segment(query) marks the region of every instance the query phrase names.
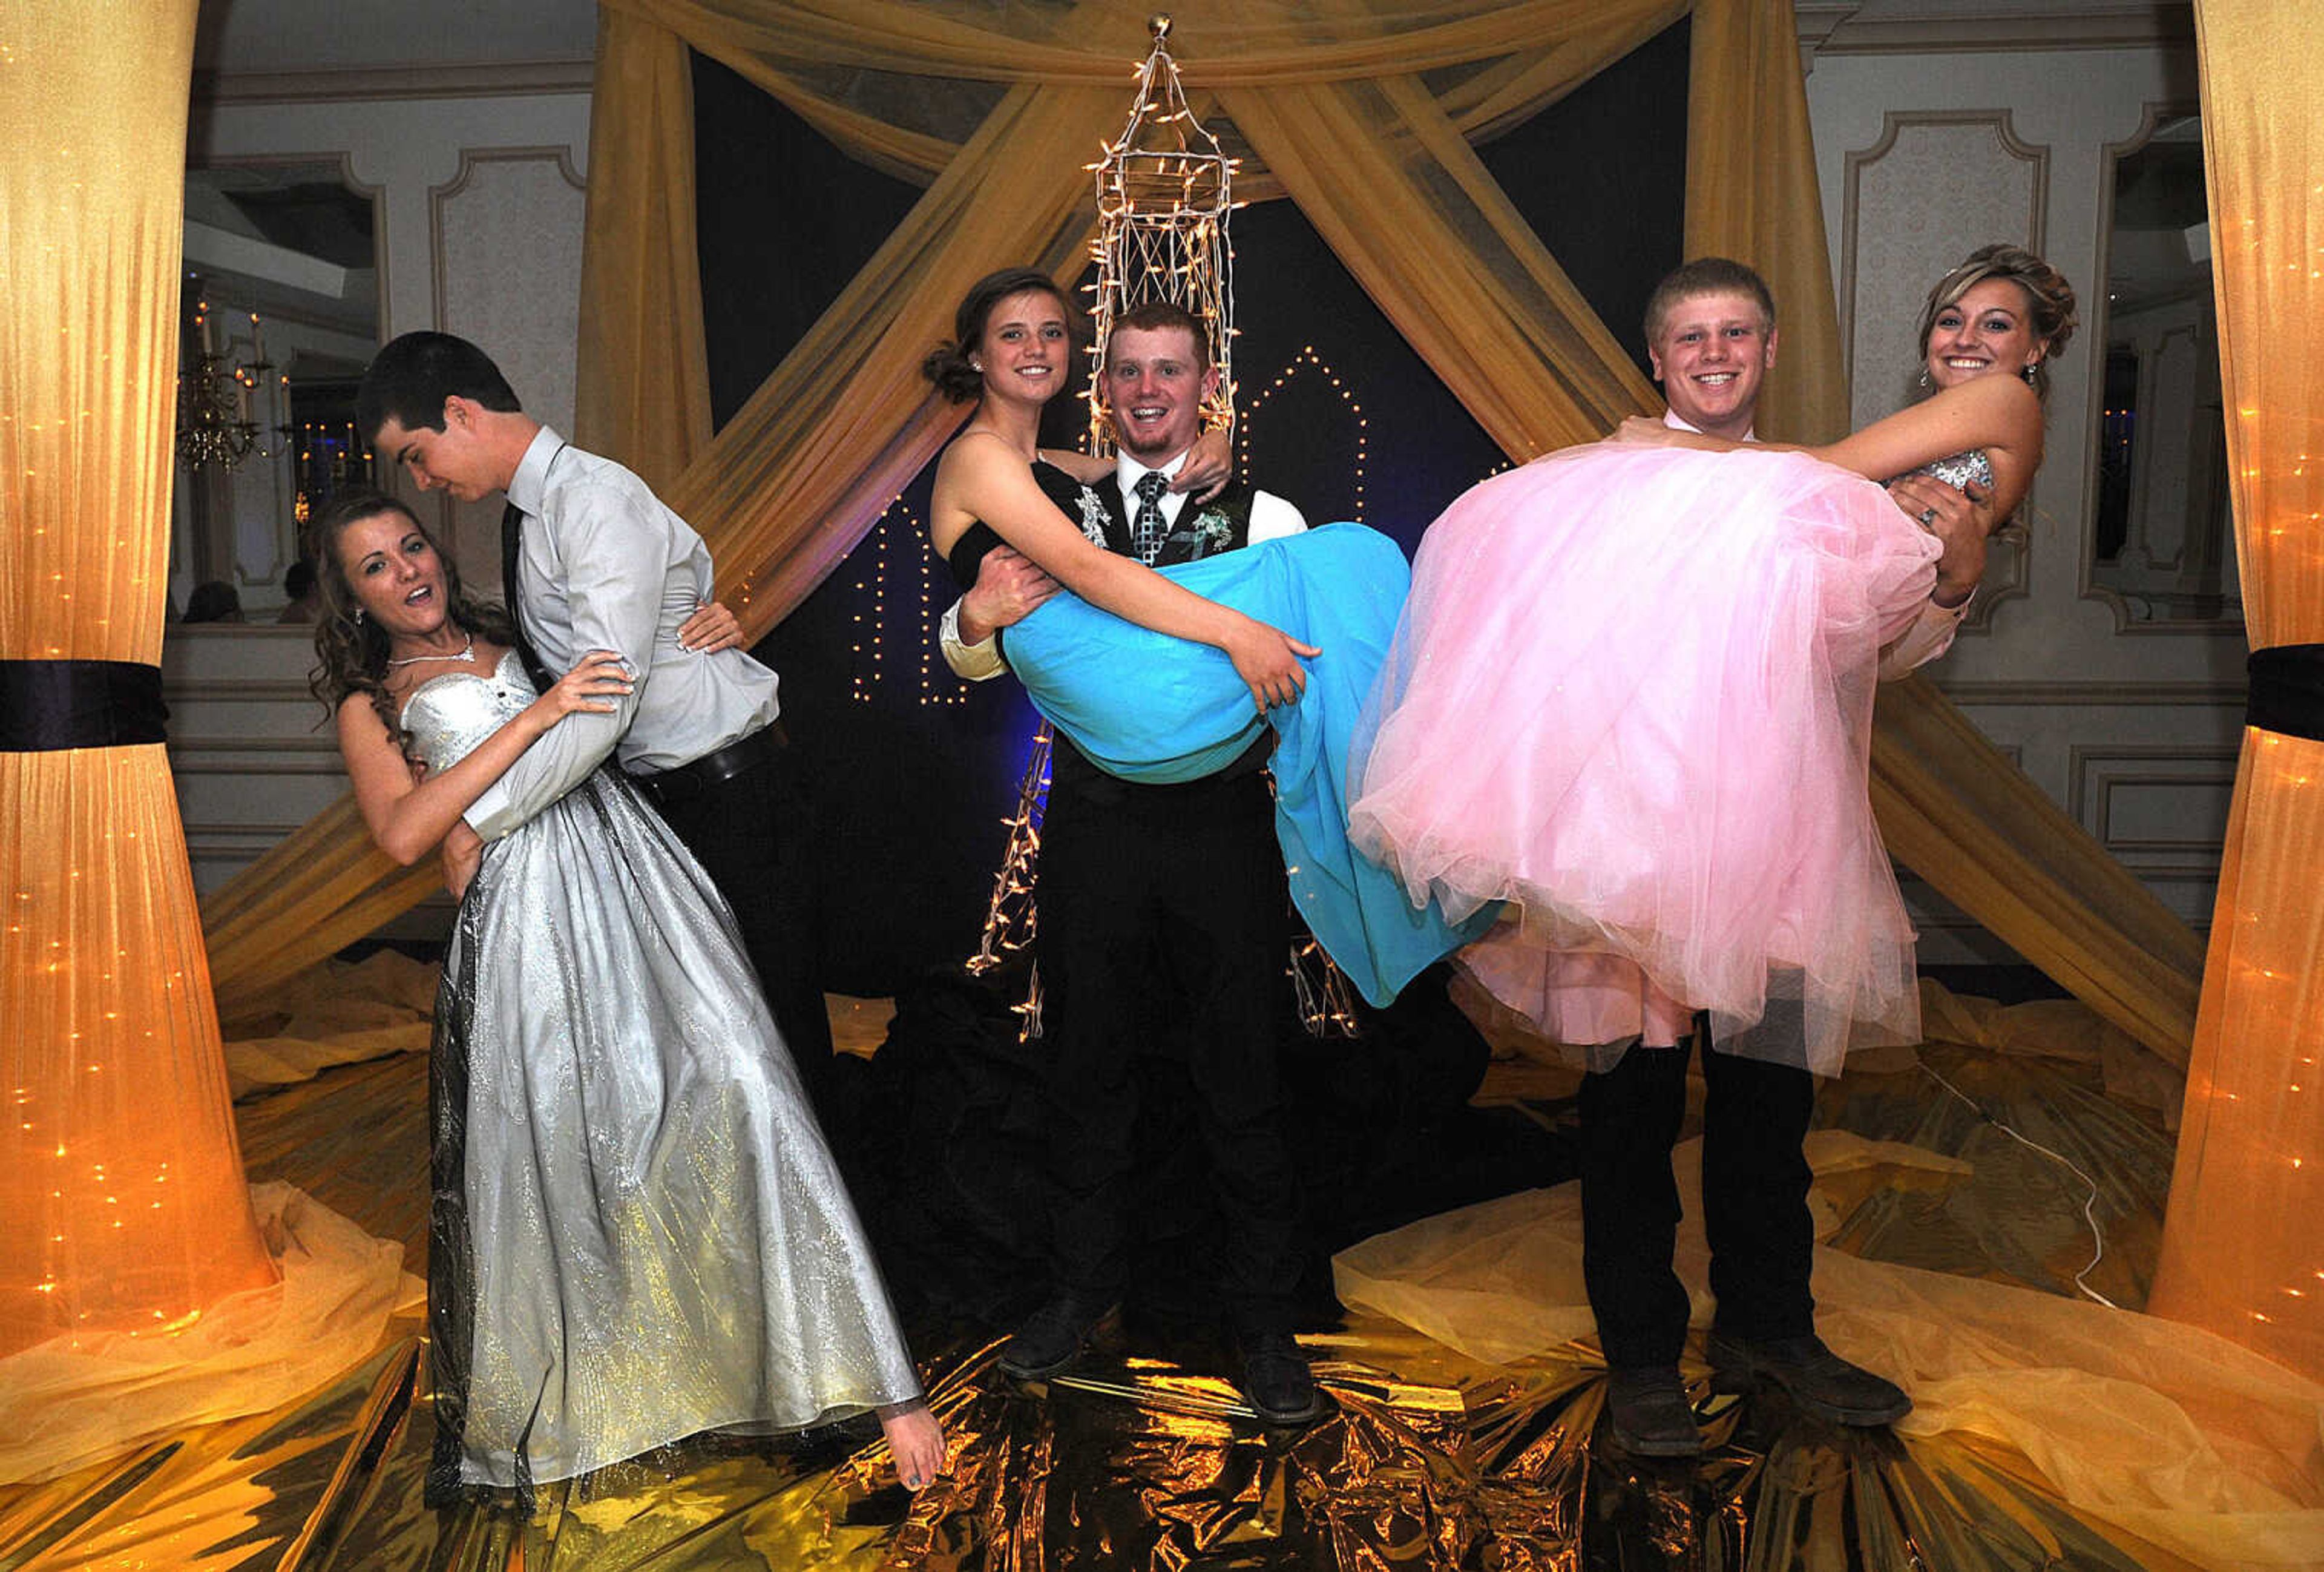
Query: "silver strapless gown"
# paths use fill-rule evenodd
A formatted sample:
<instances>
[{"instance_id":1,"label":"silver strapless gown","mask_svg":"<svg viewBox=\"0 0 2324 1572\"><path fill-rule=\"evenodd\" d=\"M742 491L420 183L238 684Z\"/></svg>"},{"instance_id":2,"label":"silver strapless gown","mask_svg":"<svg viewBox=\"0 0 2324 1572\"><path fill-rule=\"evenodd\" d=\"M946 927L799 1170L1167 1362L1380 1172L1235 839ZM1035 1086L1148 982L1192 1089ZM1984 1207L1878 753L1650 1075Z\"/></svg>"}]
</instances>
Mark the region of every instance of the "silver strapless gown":
<instances>
[{"instance_id":1,"label":"silver strapless gown","mask_svg":"<svg viewBox=\"0 0 2324 1572\"><path fill-rule=\"evenodd\" d=\"M1987 453L1982 448L1970 448L1931 462L1906 473L1912 475L1927 475L1959 490L1973 484L1989 493L1997 482Z\"/></svg>"},{"instance_id":2,"label":"silver strapless gown","mask_svg":"<svg viewBox=\"0 0 2324 1572\"><path fill-rule=\"evenodd\" d=\"M684 846L616 772L602 769L529 823L491 846L459 911L439 999L433 1052L430 1293L438 1434L429 1495L569 1477L704 1430L779 1431L916 1400L920 1388L862 1231L720 896ZM536 697L513 654L492 676L439 676L414 691L402 718L431 770L448 768Z\"/></svg>"}]
</instances>

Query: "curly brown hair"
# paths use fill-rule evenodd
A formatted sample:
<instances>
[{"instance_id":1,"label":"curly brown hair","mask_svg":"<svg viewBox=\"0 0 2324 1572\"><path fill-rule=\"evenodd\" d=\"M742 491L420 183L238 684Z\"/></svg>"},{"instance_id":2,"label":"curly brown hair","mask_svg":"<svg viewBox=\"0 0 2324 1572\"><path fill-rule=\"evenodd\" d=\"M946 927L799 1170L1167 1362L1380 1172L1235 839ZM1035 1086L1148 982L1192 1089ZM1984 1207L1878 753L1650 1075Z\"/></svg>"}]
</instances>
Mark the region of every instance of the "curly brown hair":
<instances>
[{"instance_id":1,"label":"curly brown hair","mask_svg":"<svg viewBox=\"0 0 2324 1572\"><path fill-rule=\"evenodd\" d=\"M313 551L322 606L313 636L318 665L309 674L309 689L331 715L351 694L364 694L400 748L409 743L401 723L397 703L385 686L390 640L375 621L363 615L361 605L345 574L337 544L346 528L385 513L401 515L435 548L443 566L451 622L463 631L504 645L514 643L514 626L506 609L495 601L469 596L462 587L456 566L408 505L384 493L360 487L339 495L325 510L312 527Z\"/></svg>"},{"instance_id":2,"label":"curly brown hair","mask_svg":"<svg viewBox=\"0 0 2324 1572\"><path fill-rule=\"evenodd\" d=\"M2037 394L2045 398L2050 385L2048 365L2069 342L2079 321L2075 291L2062 273L2027 249L2008 244L1992 244L1978 248L1936 282L1928 295L1918 321L1916 340L1919 356L1925 362L1937 316L1978 284L1996 278L2017 285L2028 299L2027 322L2036 338L2045 341L2044 353L2030 381Z\"/></svg>"}]
</instances>

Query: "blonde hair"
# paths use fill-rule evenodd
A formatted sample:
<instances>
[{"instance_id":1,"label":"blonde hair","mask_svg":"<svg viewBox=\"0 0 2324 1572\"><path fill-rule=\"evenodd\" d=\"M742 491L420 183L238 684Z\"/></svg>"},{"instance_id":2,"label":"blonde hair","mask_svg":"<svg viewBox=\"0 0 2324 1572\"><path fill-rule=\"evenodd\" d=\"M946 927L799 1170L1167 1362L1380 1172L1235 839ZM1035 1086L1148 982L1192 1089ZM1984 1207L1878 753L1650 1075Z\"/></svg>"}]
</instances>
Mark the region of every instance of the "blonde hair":
<instances>
[{"instance_id":1,"label":"blonde hair","mask_svg":"<svg viewBox=\"0 0 2324 1572\"><path fill-rule=\"evenodd\" d=\"M2037 394L2046 397L2049 386L2048 362L2064 348L2079 322L2075 292L2062 273L2042 258L2020 246L1996 243L1979 248L1937 282L1929 293L1919 318L1916 339L1919 356L1925 363L1936 318L1978 284L1996 278L2017 285L2030 302L2027 319L2034 337L2045 345L2030 381Z\"/></svg>"}]
</instances>

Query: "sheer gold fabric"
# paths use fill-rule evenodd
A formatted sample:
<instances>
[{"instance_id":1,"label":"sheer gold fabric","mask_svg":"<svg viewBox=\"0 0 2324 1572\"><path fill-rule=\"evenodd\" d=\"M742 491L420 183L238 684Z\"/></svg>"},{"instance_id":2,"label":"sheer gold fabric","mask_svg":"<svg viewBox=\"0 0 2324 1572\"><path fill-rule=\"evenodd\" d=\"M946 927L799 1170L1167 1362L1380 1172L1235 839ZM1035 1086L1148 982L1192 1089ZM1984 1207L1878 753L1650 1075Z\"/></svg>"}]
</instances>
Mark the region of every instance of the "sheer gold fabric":
<instances>
[{"instance_id":1,"label":"sheer gold fabric","mask_svg":"<svg viewBox=\"0 0 2324 1572\"><path fill-rule=\"evenodd\" d=\"M2317 974L2324 924L2324 743L2246 729L2153 1309L2211 1328L2313 1376L2324 1373L2324 977ZM2324 375L2311 344L2324 309L2315 181L2324 143L2314 113L2324 77L2307 14L2262 0L2201 0L2197 7L2210 214L2233 500L2247 628L2254 647L2324 643Z\"/></svg>"},{"instance_id":2,"label":"sheer gold fabric","mask_svg":"<svg viewBox=\"0 0 2324 1572\"><path fill-rule=\"evenodd\" d=\"M0 1355L60 1338L180 1327L231 1293L274 1281L242 1177L190 875L162 745L0 754ZM185 126L194 0L86 0L66 6L11 0L0 6L0 660L75 659L158 664L164 610Z\"/></svg>"},{"instance_id":3,"label":"sheer gold fabric","mask_svg":"<svg viewBox=\"0 0 2324 1572\"><path fill-rule=\"evenodd\" d=\"M1105 5L994 8L964 0L805 5L758 0L607 0L601 35L576 439L631 462L704 532L722 567L722 590L753 633L771 626L847 553L958 421L916 376L964 284L994 265L1029 261L1064 278L1077 270L1091 220L1085 163L1127 114L1130 65L1147 47L1139 15ZM1591 438L1655 401L1621 347L1635 326L1600 322L1478 162L1468 143L1523 119L1681 14L1693 14L1686 245L1753 262L1784 303L1784 351L1767 409L1770 435L1829 434L1846 420L1831 292L1790 0L1198 0L1175 7L1174 43L1205 123L1249 156L1238 192L1289 195L1482 426L1517 458ZM2140 1040L2183 1063L2200 955L2191 936L1923 684L1884 707L1944 746L1885 745L1874 760L1884 824L1913 865ZM867 163L933 182L902 226L736 418L706 443L691 412L707 403L699 324L673 323L671 302L696 299L691 156L678 66L688 45L741 71ZM213 905L236 924L217 971L231 989L327 955L351 926L331 900L389 908L426 886L379 858L344 854L335 894L293 892L289 849L246 872Z\"/></svg>"},{"instance_id":4,"label":"sheer gold fabric","mask_svg":"<svg viewBox=\"0 0 2324 1572\"><path fill-rule=\"evenodd\" d=\"M1888 850L1944 895L2112 1022L2177 1067L2186 1068L2203 956L2201 942L2183 922L2067 815L1923 676L1882 686L1876 708L1871 797Z\"/></svg>"}]
</instances>

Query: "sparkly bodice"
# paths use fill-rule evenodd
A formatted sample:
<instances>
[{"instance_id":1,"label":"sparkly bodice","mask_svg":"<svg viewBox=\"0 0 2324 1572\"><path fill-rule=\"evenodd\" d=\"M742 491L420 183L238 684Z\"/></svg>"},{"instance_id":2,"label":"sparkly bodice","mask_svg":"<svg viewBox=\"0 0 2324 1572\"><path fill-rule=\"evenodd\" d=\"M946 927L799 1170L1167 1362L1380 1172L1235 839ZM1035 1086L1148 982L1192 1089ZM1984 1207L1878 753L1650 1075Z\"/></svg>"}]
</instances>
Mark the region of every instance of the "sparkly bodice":
<instances>
[{"instance_id":1,"label":"sparkly bodice","mask_svg":"<svg viewBox=\"0 0 2324 1572\"><path fill-rule=\"evenodd\" d=\"M420 684L408 698L401 714L402 725L411 737L411 752L437 773L450 767L532 703L538 696L514 649L504 652L491 676L456 671L434 677Z\"/></svg>"},{"instance_id":2,"label":"sparkly bodice","mask_svg":"<svg viewBox=\"0 0 2324 1572\"><path fill-rule=\"evenodd\" d=\"M1905 473L1929 476L1960 490L1972 484L1989 494L1996 485L1996 476L1987 453L1983 448L1971 448L1929 463Z\"/></svg>"}]
</instances>

